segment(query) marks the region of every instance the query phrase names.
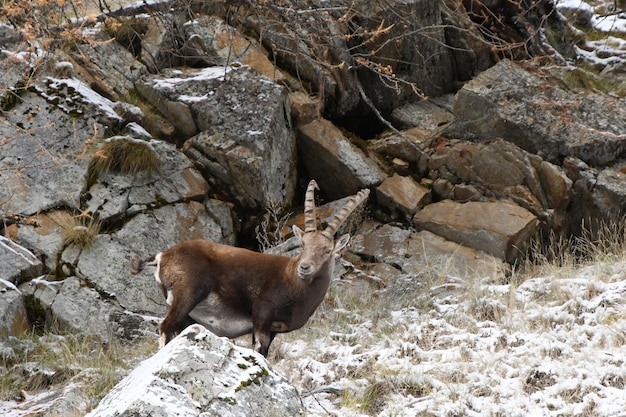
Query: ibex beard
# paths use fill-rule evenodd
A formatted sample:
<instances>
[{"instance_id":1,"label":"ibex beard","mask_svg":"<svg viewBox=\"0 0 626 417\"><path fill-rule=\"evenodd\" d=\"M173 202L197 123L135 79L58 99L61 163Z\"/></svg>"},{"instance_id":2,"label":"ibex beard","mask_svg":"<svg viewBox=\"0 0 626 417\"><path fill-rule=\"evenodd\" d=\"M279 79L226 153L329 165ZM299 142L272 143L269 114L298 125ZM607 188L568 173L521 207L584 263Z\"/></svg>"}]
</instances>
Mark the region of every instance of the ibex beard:
<instances>
[{"instance_id":1,"label":"ibex beard","mask_svg":"<svg viewBox=\"0 0 626 417\"><path fill-rule=\"evenodd\" d=\"M347 245L350 237L347 233L334 241L334 234L347 218L369 195L369 189L363 189L349 199L324 230L317 230L314 195L317 184L313 179L308 186L305 197L305 230L293 225L293 233L301 241L302 252L295 257L261 253L204 240L192 240L181 243L147 260L141 260L135 256L131 259L131 273L137 274L147 265L156 266L155 278L169 306L166 316L159 326L161 348L189 325L198 322L219 336L234 338L251 333L254 349L266 357L275 334L289 332L301 328L309 319L323 300L332 278L336 254Z\"/></svg>"}]
</instances>

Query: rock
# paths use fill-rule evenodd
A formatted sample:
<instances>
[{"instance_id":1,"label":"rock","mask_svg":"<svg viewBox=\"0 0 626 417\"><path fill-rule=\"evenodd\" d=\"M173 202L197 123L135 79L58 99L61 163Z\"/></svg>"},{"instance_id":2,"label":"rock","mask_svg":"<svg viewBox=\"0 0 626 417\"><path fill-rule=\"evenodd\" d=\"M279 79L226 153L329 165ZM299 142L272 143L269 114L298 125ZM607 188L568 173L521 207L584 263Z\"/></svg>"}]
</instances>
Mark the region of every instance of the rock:
<instances>
[{"instance_id":1,"label":"rock","mask_svg":"<svg viewBox=\"0 0 626 417\"><path fill-rule=\"evenodd\" d=\"M166 304L154 280L153 271L146 270L142 273L134 276L130 276L129 260L132 253L136 253L143 258L147 258L176 244L187 240L201 238L223 243L223 233L219 225L206 212L203 204L196 202L190 202L164 206L153 211L138 214L128 221L120 230L110 234L101 234L95 237L92 244L76 255L76 248L70 247L63 252L63 262L75 269L77 275L91 283L102 293L116 300L123 307L137 313L161 316L166 312Z\"/></svg>"},{"instance_id":2,"label":"rock","mask_svg":"<svg viewBox=\"0 0 626 417\"><path fill-rule=\"evenodd\" d=\"M457 94L454 106L455 121L444 130L445 136L479 141L490 141L496 138L502 138L551 163L557 163L565 157L576 157L590 164L606 164L614 160L626 150L626 110L620 100L595 92L579 92L574 94L560 87L558 81L537 71L533 73L510 61L504 60L467 83Z\"/></svg>"},{"instance_id":3,"label":"rock","mask_svg":"<svg viewBox=\"0 0 626 417\"><path fill-rule=\"evenodd\" d=\"M83 44L79 43L67 53L67 58L73 65L78 76L85 79L85 84L97 89L102 94L112 100L118 100L128 97L128 91L133 90L135 81L142 75L148 72L146 66L139 61L126 49L117 42L110 42L107 36L103 36L102 32L97 32L93 35L94 41Z\"/></svg>"},{"instance_id":4,"label":"rock","mask_svg":"<svg viewBox=\"0 0 626 417\"><path fill-rule=\"evenodd\" d=\"M378 139L373 140L368 142L368 149L384 157L391 158L397 158L408 162L416 172L422 174L418 164L422 159L426 160L424 149L427 144L427 137L431 134L428 130L420 128L412 128L402 132L403 136L397 135L391 135Z\"/></svg>"},{"instance_id":5,"label":"rock","mask_svg":"<svg viewBox=\"0 0 626 417\"><path fill-rule=\"evenodd\" d=\"M310 95L300 91L289 92L289 97L291 113L291 117L294 127L298 127L309 123L320 117L321 108L321 104L319 100L312 97Z\"/></svg>"},{"instance_id":6,"label":"rock","mask_svg":"<svg viewBox=\"0 0 626 417\"><path fill-rule=\"evenodd\" d=\"M414 181L411 177L395 174L384 180L382 184L376 189L376 196L378 205L388 214L394 218L398 218L402 220L406 218L409 219L415 214L417 210L427 204L431 201L430 191L426 188Z\"/></svg>"},{"instance_id":7,"label":"rock","mask_svg":"<svg viewBox=\"0 0 626 417\"><path fill-rule=\"evenodd\" d=\"M108 142L115 140L137 141L150 147L158 159L158 173L144 171L133 174L122 174L118 172L101 172L84 197L88 211L92 213L97 213L100 220L115 220L158 205L175 203L188 200L200 200L204 199L209 189L208 185L201 175L193 166L190 160L172 145L156 140L146 141L135 139L129 136L116 136L107 139Z\"/></svg>"},{"instance_id":8,"label":"rock","mask_svg":"<svg viewBox=\"0 0 626 417\"><path fill-rule=\"evenodd\" d=\"M561 168L525 151L510 143L503 141L496 141L488 143L471 143L452 141L446 146L439 147L431 156L429 162L430 176L435 179L434 191L442 198L454 198L460 201L478 200L481 194L487 197L508 198L525 208L554 228L567 229L565 223L567 215L566 210L571 197L572 182ZM467 189L470 184L473 189ZM480 192L475 186L480 186Z\"/></svg>"},{"instance_id":9,"label":"rock","mask_svg":"<svg viewBox=\"0 0 626 417\"><path fill-rule=\"evenodd\" d=\"M426 230L423 230L414 234L408 244L408 252L412 254L405 264L403 269L407 274L418 275L426 271L439 274L467 278L471 277L496 279L510 274L510 266L501 259L486 252L444 238Z\"/></svg>"},{"instance_id":10,"label":"rock","mask_svg":"<svg viewBox=\"0 0 626 417\"><path fill-rule=\"evenodd\" d=\"M573 233L581 233L580 227L584 226L593 232L604 229L608 226L610 228L618 227L623 221L623 217L626 212L626 187L624 182L626 178L626 161L620 161L612 167L601 169L592 168L581 162L570 158L564 162L569 174L574 180L572 203L569 210Z\"/></svg>"},{"instance_id":11,"label":"rock","mask_svg":"<svg viewBox=\"0 0 626 417\"><path fill-rule=\"evenodd\" d=\"M116 416L121 417L195 416L216 415L238 417L257 416L295 416L304 413L302 403L295 388L271 369L265 358L251 350L234 345L225 338L219 338L200 325L192 325L152 357L144 361L129 375L116 385L87 416L92 417Z\"/></svg>"},{"instance_id":12,"label":"rock","mask_svg":"<svg viewBox=\"0 0 626 417\"><path fill-rule=\"evenodd\" d=\"M452 122L454 115L450 112L429 100L422 100L417 102L404 104L394 109L391 115L391 119L394 124L403 129L419 127L431 133L433 133Z\"/></svg>"},{"instance_id":13,"label":"rock","mask_svg":"<svg viewBox=\"0 0 626 417\"><path fill-rule=\"evenodd\" d=\"M183 28L189 50L188 57L195 57L208 56L212 66L226 66L236 63L247 65L263 76L277 83L288 84L293 82L287 76L268 59L268 53L260 44L245 37L236 29L228 24L221 18L214 16L203 16L186 23Z\"/></svg>"},{"instance_id":14,"label":"rock","mask_svg":"<svg viewBox=\"0 0 626 417\"><path fill-rule=\"evenodd\" d=\"M26 332L30 327L24 302L24 296L13 283L0 278L0 316L2 319L0 322L0 341L4 340L10 336L20 336Z\"/></svg>"},{"instance_id":15,"label":"rock","mask_svg":"<svg viewBox=\"0 0 626 417\"><path fill-rule=\"evenodd\" d=\"M416 227L430 231L449 240L486 252L509 263L513 263L522 257L537 228L537 218L528 211L513 203L505 201L456 203L449 199L426 206L414 216L413 221Z\"/></svg>"},{"instance_id":16,"label":"rock","mask_svg":"<svg viewBox=\"0 0 626 417\"><path fill-rule=\"evenodd\" d=\"M87 287L78 277L69 277L61 281L48 281L44 279L36 279L19 286L24 295L35 300L37 307L44 310L46 324L61 332L74 332L104 338L115 336L128 340L145 333L155 334L157 320L148 320L144 317L136 321L132 329L123 328L116 320L124 310L114 301L102 298L95 289Z\"/></svg>"},{"instance_id":17,"label":"rock","mask_svg":"<svg viewBox=\"0 0 626 417\"><path fill-rule=\"evenodd\" d=\"M229 193L231 199L245 207L255 208L268 206L272 203L293 201L297 177L295 140L291 128L289 105L286 89L270 81L247 67L233 68L216 67L201 70L169 71L164 75L144 77L137 84L138 90L168 117L167 102L177 101L188 106L201 133L185 142L184 151L209 182L223 193Z\"/></svg>"},{"instance_id":18,"label":"rock","mask_svg":"<svg viewBox=\"0 0 626 417\"><path fill-rule=\"evenodd\" d=\"M2 172L2 185L0 185L0 218L9 206L12 213L29 216L49 209L64 206L79 209L80 195L84 187L88 160L80 156L85 152L84 143L99 130L105 130L91 115L75 119L57 107L49 105L44 99L29 92L24 94L24 101L18 104L12 112L6 112L0 120L0 137L12 139L2 145L2 156L0 156L0 172Z\"/></svg>"},{"instance_id":19,"label":"rock","mask_svg":"<svg viewBox=\"0 0 626 417\"><path fill-rule=\"evenodd\" d=\"M2 267L0 270L0 279L14 284L18 284L28 279L41 275L43 266L40 260L33 255L30 251L22 247L4 236L0 235L0 264Z\"/></svg>"},{"instance_id":20,"label":"rock","mask_svg":"<svg viewBox=\"0 0 626 417\"><path fill-rule=\"evenodd\" d=\"M427 231L414 232L387 224L382 224L375 222L367 222L359 229L359 233L354 236L351 247L353 253L379 264L385 264L393 266L396 271L385 271L379 267L375 267L381 274L382 281L387 281L390 275L392 280L397 272L410 276L419 276L425 272L433 274L466 277L492 277L503 276L508 273L508 266L501 260L487 253L445 239Z\"/></svg>"},{"instance_id":21,"label":"rock","mask_svg":"<svg viewBox=\"0 0 626 417\"><path fill-rule=\"evenodd\" d=\"M61 210L55 210L46 213L38 214L28 218L21 222L8 226L5 230L8 236L13 240L23 246L31 248L36 248L37 253L43 260L45 267L52 271L56 268L58 260L58 254L63 250L63 229L72 223L73 217L69 212Z\"/></svg>"},{"instance_id":22,"label":"rock","mask_svg":"<svg viewBox=\"0 0 626 417\"><path fill-rule=\"evenodd\" d=\"M406 229L369 220L364 223L361 227L358 234L352 239L351 246L351 251L356 254L370 261L389 264L402 271L402 269L407 257L412 256L407 251L407 242L411 235L411 231Z\"/></svg>"},{"instance_id":23,"label":"rock","mask_svg":"<svg viewBox=\"0 0 626 417\"><path fill-rule=\"evenodd\" d=\"M368 158L360 149L355 146L344 136L340 130L327 120L317 120L299 128L298 135L301 158L305 168L311 178L315 178L323 192L331 199L336 199L353 194L365 187L369 187L381 183L386 176L372 159Z\"/></svg>"}]
</instances>

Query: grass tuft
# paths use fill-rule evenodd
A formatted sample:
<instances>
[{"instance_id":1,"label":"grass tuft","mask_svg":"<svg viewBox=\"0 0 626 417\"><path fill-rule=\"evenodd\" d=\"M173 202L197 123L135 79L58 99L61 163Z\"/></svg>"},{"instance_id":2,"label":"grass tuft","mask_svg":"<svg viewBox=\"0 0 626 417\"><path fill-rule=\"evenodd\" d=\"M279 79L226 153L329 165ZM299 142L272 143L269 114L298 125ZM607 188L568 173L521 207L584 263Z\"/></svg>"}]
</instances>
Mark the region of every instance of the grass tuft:
<instances>
[{"instance_id":1,"label":"grass tuft","mask_svg":"<svg viewBox=\"0 0 626 417\"><path fill-rule=\"evenodd\" d=\"M159 160L151 145L145 141L123 137L116 137L114 138L109 138L101 148L95 153L94 157L91 161L88 171L88 178L95 179L103 172L110 172L119 173L125 175L134 175L141 172L154 173L159 172Z\"/></svg>"},{"instance_id":2,"label":"grass tuft","mask_svg":"<svg viewBox=\"0 0 626 417\"><path fill-rule=\"evenodd\" d=\"M98 220L92 218L78 217L73 217L68 223L61 225L62 231L63 243L65 247L72 245L78 246L79 248L84 249L88 247L92 244L93 240L101 231L102 223Z\"/></svg>"}]
</instances>

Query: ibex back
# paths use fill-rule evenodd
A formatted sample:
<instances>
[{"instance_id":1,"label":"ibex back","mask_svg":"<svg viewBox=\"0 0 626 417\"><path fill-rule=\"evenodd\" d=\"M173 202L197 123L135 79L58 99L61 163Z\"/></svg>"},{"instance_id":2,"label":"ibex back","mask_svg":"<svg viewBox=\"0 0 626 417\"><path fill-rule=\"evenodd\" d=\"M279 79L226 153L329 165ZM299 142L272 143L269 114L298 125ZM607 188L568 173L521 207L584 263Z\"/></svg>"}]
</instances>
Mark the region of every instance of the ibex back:
<instances>
[{"instance_id":1,"label":"ibex back","mask_svg":"<svg viewBox=\"0 0 626 417\"><path fill-rule=\"evenodd\" d=\"M310 181L305 198L305 231L293 226L294 234L301 240L302 253L294 258L279 255L265 254L203 240L186 241L158 254L151 259L143 261L134 256L131 260L131 272L137 273L149 264L156 266L155 277L170 307L166 316L159 327L161 348L193 321L200 323L219 336L234 338L252 332L254 349L266 357L272 341L277 333L289 332L301 328L308 320L323 300L332 278L335 256L349 241L349 234L344 235L335 241L334 236L340 226L359 204L369 196L369 189L363 189L349 200L324 230L317 230L314 199L315 181Z\"/></svg>"}]
</instances>

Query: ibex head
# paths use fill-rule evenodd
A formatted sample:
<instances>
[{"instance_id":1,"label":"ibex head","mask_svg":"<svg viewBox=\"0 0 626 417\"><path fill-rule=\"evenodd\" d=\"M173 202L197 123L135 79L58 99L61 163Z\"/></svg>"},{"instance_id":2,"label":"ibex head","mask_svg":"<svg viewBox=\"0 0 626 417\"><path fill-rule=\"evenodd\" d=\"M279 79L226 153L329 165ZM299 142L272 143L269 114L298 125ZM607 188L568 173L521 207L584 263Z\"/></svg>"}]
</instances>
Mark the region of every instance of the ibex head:
<instances>
[{"instance_id":1,"label":"ibex head","mask_svg":"<svg viewBox=\"0 0 626 417\"><path fill-rule=\"evenodd\" d=\"M306 191L304 207L305 227L304 231L294 225L292 230L301 243L302 251L297 264L297 274L302 279L307 279L326 267L328 262L333 260L336 253L346 246L350 238L349 234L345 234L335 241L333 236L346 219L359 204L369 196L369 189L364 189L352 197L333 219L324 230L317 230L316 213L314 195L315 189L319 189L315 180L311 180Z\"/></svg>"}]
</instances>

